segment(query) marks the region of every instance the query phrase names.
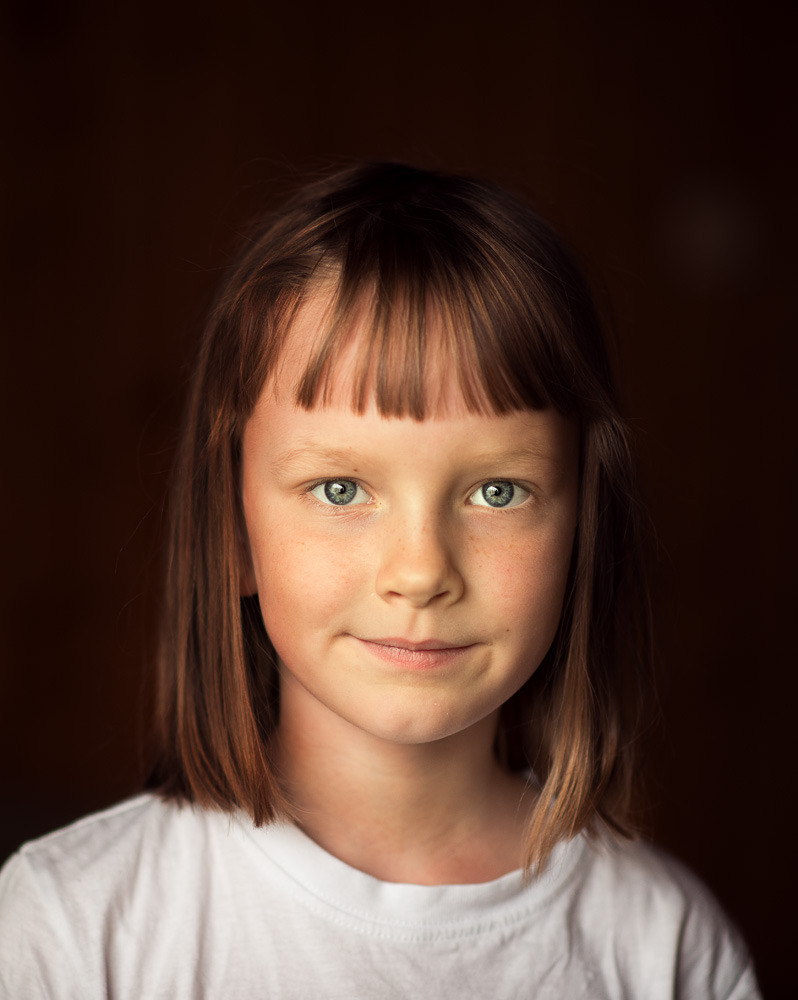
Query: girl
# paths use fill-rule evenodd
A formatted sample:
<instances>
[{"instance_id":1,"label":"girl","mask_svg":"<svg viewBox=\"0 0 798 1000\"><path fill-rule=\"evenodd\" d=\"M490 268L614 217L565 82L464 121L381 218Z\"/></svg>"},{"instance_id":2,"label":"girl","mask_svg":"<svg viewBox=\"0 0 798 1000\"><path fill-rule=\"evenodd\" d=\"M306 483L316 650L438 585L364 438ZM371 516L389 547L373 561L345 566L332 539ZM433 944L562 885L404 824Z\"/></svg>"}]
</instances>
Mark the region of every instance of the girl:
<instances>
[{"instance_id":1,"label":"girl","mask_svg":"<svg viewBox=\"0 0 798 1000\"><path fill-rule=\"evenodd\" d=\"M176 467L160 672L158 753L148 794L24 847L6 866L0 886L0 986L7 997L211 998L406 997L706 997L739 1000L759 995L744 946L704 888L677 864L632 838L638 738L649 663L648 618L627 430L618 413L599 326L585 285L551 230L512 197L483 182L384 164L353 168L309 186L254 232L224 284L206 329Z\"/></svg>"}]
</instances>

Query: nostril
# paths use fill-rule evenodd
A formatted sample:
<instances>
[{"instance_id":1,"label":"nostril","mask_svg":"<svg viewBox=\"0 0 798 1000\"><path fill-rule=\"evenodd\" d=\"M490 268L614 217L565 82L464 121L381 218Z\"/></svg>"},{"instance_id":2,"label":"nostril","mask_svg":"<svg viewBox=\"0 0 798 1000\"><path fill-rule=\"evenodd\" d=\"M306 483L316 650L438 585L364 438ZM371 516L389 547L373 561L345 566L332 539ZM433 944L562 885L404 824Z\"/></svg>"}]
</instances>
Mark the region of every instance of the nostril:
<instances>
[{"instance_id":1,"label":"nostril","mask_svg":"<svg viewBox=\"0 0 798 1000\"><path fill-rule=\"evenodd\" d=\"M423 607L433 602L459 599L463 589L462 579L453 565L449 561L423 565L409 565L400 560L382 565L377 582L377 593L384 599L392 602L405 601L415 607Z\"/></svg>"}]
</instances>

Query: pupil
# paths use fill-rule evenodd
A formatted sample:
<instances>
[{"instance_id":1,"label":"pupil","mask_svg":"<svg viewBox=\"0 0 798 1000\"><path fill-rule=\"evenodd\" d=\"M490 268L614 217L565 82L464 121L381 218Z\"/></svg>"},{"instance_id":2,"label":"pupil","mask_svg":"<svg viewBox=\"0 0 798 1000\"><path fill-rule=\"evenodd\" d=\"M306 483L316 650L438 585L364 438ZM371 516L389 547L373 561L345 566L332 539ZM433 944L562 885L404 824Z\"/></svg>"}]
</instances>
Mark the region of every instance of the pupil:
<instances>
[{"instance_id":1,"label":"pupil","mask_svg":"<svg viewBox=\"0 0 798 1000\"><path fill-rule=\"evenodd\" d=\"M325 484L325 494L330 501L335 504L341 505L350 503L354 497L356 492L356 487L354 483L347 481L332 481Z\"/></svg>"},{"instance_id":2,"label":"pupil","mask_svg":"<svg viewBox=\"0 0 798 1000\"><path fill-rule=\"evenodd\" d=\"M495 482L483 486L482 491L483 496L487 503L494 507L503 507L510 503L514 495L514 487L512 483L508 482Z\"/></svg>"}]
</instances>

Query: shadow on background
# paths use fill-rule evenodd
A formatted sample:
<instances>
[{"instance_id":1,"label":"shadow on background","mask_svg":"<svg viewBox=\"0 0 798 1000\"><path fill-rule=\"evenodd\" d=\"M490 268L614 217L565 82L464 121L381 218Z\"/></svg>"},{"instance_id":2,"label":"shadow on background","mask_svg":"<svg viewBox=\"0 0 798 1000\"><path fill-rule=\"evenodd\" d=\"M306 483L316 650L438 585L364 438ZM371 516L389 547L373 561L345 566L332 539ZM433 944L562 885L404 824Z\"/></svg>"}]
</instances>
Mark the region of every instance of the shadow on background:
<instances>
[{"instance_id":1,"label":"shadow on background","mask_svg":"<svg viewBox=\"0 0 798 1000\"><path fill-rule=\"evenodd\" d=\"M253 2L157 7L66 2L34 5L19 1L6 6L4 63L11 69L5 228L8 323L2 342L4 456L3 672L0 676L1 789L0 852L132 792L139 778L138 729L150 694L148 625L157 607L160 512L192 346L204 308L242 223L319 167L358 158L392 158L485 174L525 194L580 251L615 322L626 410L637 428L645 482L660 540L660 640L664 725L649 767L654 835L707 879L750 940L766 996L786 998L794 976L786 934L796 887L788 803L793 794L794 662L792 615L794 458L789 430L796 369L794 261L795 151L794 13L773 1L743 13L721 3L404 5L306 3L292 8Z\"/></svg>"}]
</instances>

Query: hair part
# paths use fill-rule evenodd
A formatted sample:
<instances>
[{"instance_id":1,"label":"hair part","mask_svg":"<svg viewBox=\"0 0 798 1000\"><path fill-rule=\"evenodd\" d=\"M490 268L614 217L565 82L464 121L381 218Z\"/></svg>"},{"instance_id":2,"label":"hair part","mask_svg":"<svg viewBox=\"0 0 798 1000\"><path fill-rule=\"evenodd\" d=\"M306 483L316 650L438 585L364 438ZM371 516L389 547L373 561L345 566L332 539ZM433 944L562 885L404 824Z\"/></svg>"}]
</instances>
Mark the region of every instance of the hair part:
<instances>
[{"instance_id":1,"label":"hair part","mask_svg":"<svg viewBox=\"0 0 798 1000\"><path fill-rule=\"evenodd\" d=\"M279 714L279 687L274 655L255 598L239 596L239 569L243 534L240 489L241 434L265 383L279 361L297 311L322 289L330 292L330 307L296 390L296 403L308 409L329 402L336 385L336 366L348 349L356 352L351 407L361 413L373 398L381 414L425 419L433 405L425 373L432 352L448 359L468 409L486 414L550 407L580 422L580 489L578 523L567 595L556 639L540 667L502 710L496 751L509 769L532 768L542 788L531 822L527 862L541 867L558 840L603 827L631 835L642 718L651 666L650 615L641 550L644 519L637 496L628 427L619 415L601 330L587 285L555 234L512 195L482 181L389 163L350 168L305 187L279 213L258 224L230 271L206 325L174 471L168 566L160 643L156 760L149 784L166 796L225 809L244 808L258 825L289 813L271 748Z\"/></svg>"}]
</instances>

